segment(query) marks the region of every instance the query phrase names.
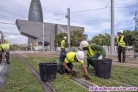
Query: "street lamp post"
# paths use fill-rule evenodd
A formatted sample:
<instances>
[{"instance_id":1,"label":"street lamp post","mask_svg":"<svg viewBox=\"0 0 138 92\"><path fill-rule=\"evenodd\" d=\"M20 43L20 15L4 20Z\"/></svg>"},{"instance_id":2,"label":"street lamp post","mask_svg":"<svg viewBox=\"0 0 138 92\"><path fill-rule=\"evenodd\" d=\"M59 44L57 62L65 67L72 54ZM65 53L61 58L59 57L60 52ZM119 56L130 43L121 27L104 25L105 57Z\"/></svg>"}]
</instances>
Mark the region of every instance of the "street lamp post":
<instances>
[{"instance_id":1,"label":"street lamp post","mask_svg":"<svg viewBox=\"0 0 138 92\"><path fill-rule=\"evenodd\" d=\"M31 44L31 52L32 50L32 42Z\"/></svg>"},{"instance_id":2,"label":"street lamp post","mask_svg":"<svg viewBox=\"0 0 138 92\"><path fill-rule=\"evenodd\" d=\"M38 39L39 39L37 36L37 48L38 50L36 51L39 51L38 43Z\"/></svg>"},{"instance_id":3,"label":"street lamp post","mask_svg":"<svg viewBox=\"0 0 138 92\"><path fill-rule=\"evenodd\" d=\"M44 22L43 24L43 54L44 52Z\"/></svg>"}]
</instances>

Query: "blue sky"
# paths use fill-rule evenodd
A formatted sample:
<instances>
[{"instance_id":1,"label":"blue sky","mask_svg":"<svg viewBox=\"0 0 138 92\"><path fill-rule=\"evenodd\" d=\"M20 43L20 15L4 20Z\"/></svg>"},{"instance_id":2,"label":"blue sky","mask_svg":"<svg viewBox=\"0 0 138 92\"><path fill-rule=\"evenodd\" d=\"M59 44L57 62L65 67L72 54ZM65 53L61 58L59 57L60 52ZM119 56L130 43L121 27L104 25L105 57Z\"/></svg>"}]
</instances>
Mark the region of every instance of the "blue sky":
<instances>
[{"instance_id":1,"label":"blue sky","mask_svg":"<svg viewBox=\"0 0 138 92\"><path fill-rule=\"evenodd\" d=\"M42 5L43 10L44 22L56 23L63 24L67 24L67 19L65 18L66 14L67 8L70 8L71 12L71 25L81 26L85 27L85 33L88 35L89 39L96 35L100 33L110 33L110 6L111 0L57 0L40 0ZM134 30L135 24L134 19L135 11L138 11L138 0L114 0L115 4L115 34L120 30L124 30L128 29L130 30ZM3 0L0 4L0 22L2 22L15 23L15 20L18 19L22 19L27 20L28 18L28 13L31 0ZM20 35L20 34L16 26L14 25L6 24L2 24L0 23L0 31L1 29L4 34L6 40L7 38L11 44L15 43L19 44L23 44L27 43L27 37ZM54 16L56 15L57 14L63 14L63 15ZM77 12L79 11L86 11L84 12ZM51 17L51 16L53 16L55 17Z\"/></svg>"}]
</instances>

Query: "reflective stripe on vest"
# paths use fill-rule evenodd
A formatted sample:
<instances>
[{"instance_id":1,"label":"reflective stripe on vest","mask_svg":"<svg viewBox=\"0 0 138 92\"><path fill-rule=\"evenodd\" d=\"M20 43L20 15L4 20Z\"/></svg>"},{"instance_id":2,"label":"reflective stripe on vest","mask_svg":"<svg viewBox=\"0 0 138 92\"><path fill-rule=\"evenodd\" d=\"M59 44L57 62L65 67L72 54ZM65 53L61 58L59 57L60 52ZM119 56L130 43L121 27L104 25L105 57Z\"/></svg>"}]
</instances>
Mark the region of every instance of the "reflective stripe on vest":
<instances>
[{"instance_id":1,"label":"reflective stripe on vest","mask_svg":"<svg viewBox=\"0 0 138 92\"><path fill-rule=\"evenodd\" d=\"M61 43L61 48L66 48L64 47L65 43L65 40L62 40Z\"/></svg>"},{"instance_id":2,"label":"reflective stripe on vest","mask_svg":"<svg viewBox=\"0 0 138 92\"><path fill-rule=\"evenodd\" d=\"M123 41L124 37L123 35L120 39L120 42L119 40L119 36L117 39L118 46L125 47L126 45L125 41L124 40Z\"/></svg>"},{"instance_id":3,"label":"reflective stripe on vest","mask_svg":"<svg viewBox=\"0 0 138 92\"><path fill-rule=\"evenodd\" d=\"M87 56L91 57L93 56L98 52L93 50L92 51L91 45L89 45L88 48L87 52Z\"/></svg>"}]
</instances>

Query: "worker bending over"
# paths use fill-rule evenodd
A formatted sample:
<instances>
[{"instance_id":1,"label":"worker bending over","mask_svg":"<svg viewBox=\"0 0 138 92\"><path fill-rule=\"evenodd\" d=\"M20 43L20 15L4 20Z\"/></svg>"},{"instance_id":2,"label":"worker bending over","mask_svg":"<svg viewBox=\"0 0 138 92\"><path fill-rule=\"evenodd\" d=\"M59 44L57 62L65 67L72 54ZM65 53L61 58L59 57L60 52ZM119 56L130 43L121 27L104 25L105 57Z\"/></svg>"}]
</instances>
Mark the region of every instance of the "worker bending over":
<instances>
[{"instance_id":1,"label":"worker bending over","mask_svg":"<svg viewBox=\"0 0 138 92\"><path fill-rule=\"evenodd\" d=\"M61 60L59 64L58 71L61 75L62 74L67 73L73 75L71 76L76 76L76 72L72 70L73 68L73 64L72 63L80 62L78 63L80 63L85 74L84 78L85 76L85 79L89 80L90 79L88 75L87 68L85 67L84 60L85 55L83 51L77 51L76 53L74 52L69 52L66 54L62 54L61 56Z\"/></svg>"},{"instance_id":2,"label":"worker bending over","mask_svg":"<svg viewBox=\"0 0 138 92\"><path fill-rule=\"evenodd\" d=\"M5 43L0 45L0 50L1 56L0 65L3 58L3 62L4 60L6 62L6 57L4 56L7 56L6 52L9 52L10 48L10 46L8 42L8 40L6 40ZM6 63L8 63L9 65L9 62Z\"/></svg>"},{"instance_id":3,"label":"worker bending over","mask_svg":"<svg viewBox=\"0 0 138 92\"><path fill-rule=\"evenodd\" d=\"M91 44L89 45L90 44L86 41L82 41L80 44L80 46L82 49L86 51L87 55L87 67L88 69L90 63L93 67L94 69L94 60L98 59L102 59L105 58L106 54L103 47Z\"/></svg>"}]
</instances>

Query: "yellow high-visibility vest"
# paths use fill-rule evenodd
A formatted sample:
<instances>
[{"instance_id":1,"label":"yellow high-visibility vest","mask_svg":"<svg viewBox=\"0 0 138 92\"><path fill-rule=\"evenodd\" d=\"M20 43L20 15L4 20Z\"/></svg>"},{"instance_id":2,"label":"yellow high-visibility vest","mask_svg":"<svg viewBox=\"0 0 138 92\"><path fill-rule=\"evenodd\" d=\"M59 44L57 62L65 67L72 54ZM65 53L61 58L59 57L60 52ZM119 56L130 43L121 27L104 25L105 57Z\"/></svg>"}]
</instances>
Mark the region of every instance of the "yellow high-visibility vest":
<instances>
[{"instance_id":1,"label":"yellow high-visibility vest","mask_svg":"<svg viewBox=\"0 0 138 92\"><path fill-rule=\"evenodd\" d=\"M61 48L65 48L65 40L62 40L61 43Z\"/></svg>"},{"instance_id":2,"label":"yellow high-visibility vest","mask_svg":"<svg viewBox=\"0 0 138 92\"><path fill-rule=\"evenodd\" d=\"M88 48L87 52L87 56L91 57L95 55L98 51L94 51L91 47L91 45L89 45Z\"/></svg>"},{"instance_id":3,"label":"yellow high-visibility vest","mask_svg":"<svg viewBox=\"0 0 138 92\"><path fill-rule=\"evenodd\" d=\"M75 61L75 58L74 60L76 53L74 52L68 52L66 55L66 57L64 61L66 63L74 63L78 61ZM79 62L82 64L85 62L83 60Z\"/></svg>"},{"instance_id":4,"label":"yellow high-visibility vest","mask_svg":"<svg viewBox=\"0 0 138 92\"><path fill-rule=\"evenodd\" d=\"M118 46L125 47L126 47L126 44L124 40L123 41L124 37L123 35L120 39L120 40L119 42L119 37L117 37L117 40Z\"/></svg>"},{"instance_id":5,"label":"yellow high-visibility vest","mask_svg":"<svg viewBox=\"0 0 138 92\"><path fill-rule=\"evenodd\" d=\"M2 49L5 50L10 48L10 45L8 44L1 44L0 47L0 51L2 51Z\"/></svg>"}]
</instances>

